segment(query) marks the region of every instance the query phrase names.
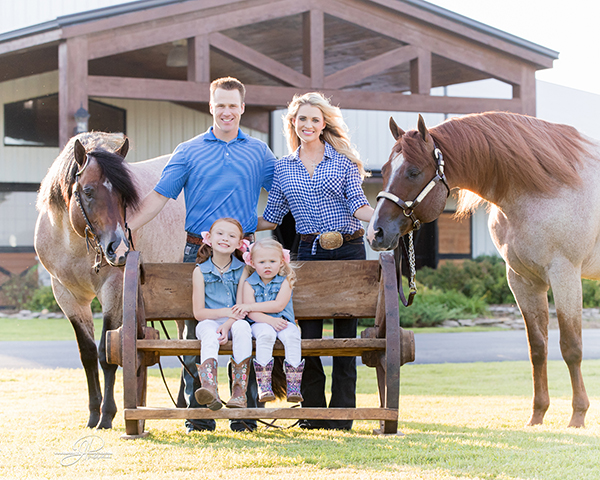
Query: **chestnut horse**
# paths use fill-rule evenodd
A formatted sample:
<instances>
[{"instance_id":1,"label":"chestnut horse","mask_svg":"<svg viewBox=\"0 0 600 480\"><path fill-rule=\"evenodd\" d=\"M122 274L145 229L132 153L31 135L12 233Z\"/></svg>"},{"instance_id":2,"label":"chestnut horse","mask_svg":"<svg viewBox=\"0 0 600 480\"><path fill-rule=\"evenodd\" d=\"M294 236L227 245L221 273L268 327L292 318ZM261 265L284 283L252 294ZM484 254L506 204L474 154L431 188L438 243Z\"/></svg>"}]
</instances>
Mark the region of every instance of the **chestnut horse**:
<instances>
[{"instance_id":1,"label":"chestnut horse","mask_svg":"<svg viewBox=\"0 0 600 480\"><path fill-rule=\"evenodd\" d=\"M73 326L87 379L89 398L89 416L88 427L110 428L117 410L114 398L115 375L117 366L106 363L105 339L107 330L118 328L122 321L122 270L127 254L131 248L125 214L136 207L138 200L154 187L169 156L127 165L124 159L128 149L128 141L121 135L93 132L81 134L71 139L50 168L41 185L37 201L39 213L35 233L35 248L40 261L51 275L52 288L57 302ZM184 222L185 210L181 196L177 201L169 202L156 219L135 233L132 238L136 248L141 251L146 262L181 262L185 242ZM100 343L98 349L94 339L94 326L90 304L96 296L102 305L103 325ZM99 380L98 359L104 373L104 402Z\"/></svg>"},{"instance_id":2,"label":"chestnut horse","mask_svg":"<svg viewBox=\"0 0 600 480\"><path fill-rule=\"evenodd\" d=\"M417 222L431 222L442 213L450 188L460 188L457 213L468 213L484 200L490 203L489 231L499 253L506 262L508 281L525 321L533 370L533 409L529 425L541 424L550 403L547 380L548 305L547 290L552 287L559 324L561 353L569 369L573 391L571 427L583 427L589 403L581 372L582 352L582 291L581 278L600 279L600 152L596 143L569 126L551 123L523 115L490 112L454 118L428 130L420 116L417 129L405 133L390 119L390 127L396 142L389 159L383 168L384 187L368 229L368 240L375 251L393 249L401 236L414 229Z\"/></svg>"}]
</instances>

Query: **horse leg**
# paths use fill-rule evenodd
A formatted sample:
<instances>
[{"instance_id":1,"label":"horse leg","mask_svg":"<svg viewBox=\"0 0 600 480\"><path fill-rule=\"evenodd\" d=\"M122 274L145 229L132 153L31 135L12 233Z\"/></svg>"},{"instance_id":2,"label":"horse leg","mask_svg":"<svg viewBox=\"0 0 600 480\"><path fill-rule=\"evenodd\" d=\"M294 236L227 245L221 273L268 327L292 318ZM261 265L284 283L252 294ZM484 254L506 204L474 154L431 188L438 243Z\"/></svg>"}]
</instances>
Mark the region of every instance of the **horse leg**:
<instances>
[{"instance_id":1,"label":"horse leg","mask_svg":"<svg viewBox=\"0 0 600 480\"><path fill-rule=\"evenodd\" d=\"M534 393L533 400L533 411L528 426L542 424L544 416L549 407L550 402L548 390L547 371L548 318L547 287L530 282L517 274L511 269L507 267L507 276L509 285L514 295L525 322L529 347L529 354L532 367Z\"/></svg>"},{"instance_id":2,"label":"horse leg","mask_svg":"<svg viewBox=\"0 0 600 480\"><path fill-rule=\"evenodd\" d=\"M560 332L560 345L562 356L569 369L573 393L572 404L573 412L568 427L584 427L586 413L589 407L589 401L586 391L581 371L582 353L582 290L580 273L569 264L564 268L550 272L550 281L553 291Z\"/></svg>"},{"instance_id":3,"label":"horse leg","mask_svg":"<svg viewBox=\"0 0 600 480\"><path fill-rule=\"evenodd\" d=\"M87 427L93 428L98 424L100 416L100 406L102 401L102 397L99 379L98 364L98 354L96 344L94 338L94 329L92 313L89 304L85 305L80 304L70 291L54 278L52 278L52 286L55 298L60 307L71 323L74 329L82 363L85 371L88 386L89 406L89 418Z\"/></svg>"}]
</instances>

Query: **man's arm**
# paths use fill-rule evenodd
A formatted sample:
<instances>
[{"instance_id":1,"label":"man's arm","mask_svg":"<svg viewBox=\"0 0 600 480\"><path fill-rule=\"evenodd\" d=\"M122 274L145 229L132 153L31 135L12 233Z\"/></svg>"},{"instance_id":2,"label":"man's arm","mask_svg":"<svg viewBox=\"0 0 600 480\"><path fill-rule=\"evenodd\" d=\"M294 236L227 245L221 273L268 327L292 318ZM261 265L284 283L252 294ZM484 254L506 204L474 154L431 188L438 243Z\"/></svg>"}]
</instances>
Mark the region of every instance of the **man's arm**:
<instances>
[{"instance_id":1,"label":"man's arm","mask_svg":"<svg viewBox=\"0 0 600 480\"><path fill-rule=\"evenodd\" d=\"M140 228L153 219L164 207L169 199L170 198L164 196L153 190L142 200L139 208L134 213L128 222L129 228L134 231Z\"/></svg>"},{"instance_id":2,"label":"man's arm","mask_svg":"<svg viewBox=\"0 0 600 480\"><path fill-rule=\"evenodd\" d=\"M277 224L266 221L261 215L259 218L258 216L258 221L256 231L270 230L274 230L277 226Z\"/></svg>"}]
</instances>

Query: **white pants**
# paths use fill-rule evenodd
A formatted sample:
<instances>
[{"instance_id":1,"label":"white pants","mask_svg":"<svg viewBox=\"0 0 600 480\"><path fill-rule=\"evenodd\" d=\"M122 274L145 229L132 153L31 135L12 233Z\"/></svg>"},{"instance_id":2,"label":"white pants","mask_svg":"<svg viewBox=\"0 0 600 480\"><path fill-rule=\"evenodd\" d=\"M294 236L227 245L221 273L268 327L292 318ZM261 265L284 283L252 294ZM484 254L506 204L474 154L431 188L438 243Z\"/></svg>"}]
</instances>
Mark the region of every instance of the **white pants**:
<instances>
[{"instance_id":1,"label":"white pants","mask_svg":"<svg viewBox=\"0 0 600 480\"><path fill-rule=\"evenodd\" d=\"M226 322L228 318L220 318L222 319L212 320L208 319L200 321L196 327L196 336L201 342L201 363L210 358L217 358L220 346L218 339L217 328ZM243 320L238 320L231 325L228 338L232 340L233 358L237 364L252 355L252 333L249 322Z\"/></svg>"},{"instance_id":2,"label":"white pants","mask_svg":"<svg viewBox=\"0 0 600 480\"><path fill-rule=\"evenodd\" d=\"M278 332L269 324L255 322L252 326L252 333L256 341L256 360L260 365L265 366L273 357L273 346L278 337L284 346L285 352L285 359L291 366L296 367L301 363L301 337L299 329L295 324L288 322L287 327L283 330Z\"/></svg>"}]
</instances>

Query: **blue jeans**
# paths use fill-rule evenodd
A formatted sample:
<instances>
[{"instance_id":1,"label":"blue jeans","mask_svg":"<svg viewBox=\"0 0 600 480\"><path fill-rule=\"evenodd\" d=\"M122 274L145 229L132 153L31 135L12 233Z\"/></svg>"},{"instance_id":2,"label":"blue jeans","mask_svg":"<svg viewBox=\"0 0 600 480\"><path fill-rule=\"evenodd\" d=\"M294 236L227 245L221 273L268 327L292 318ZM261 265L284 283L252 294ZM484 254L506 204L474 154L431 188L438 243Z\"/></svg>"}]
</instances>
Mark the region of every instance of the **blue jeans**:
<instances>
[{"instance_id":1,"label":"blue jeans","mask_svg":"<svg viewBox=\"0 0 600 480\"><path fill-rule=\"evenodd\" d=\"M333 357L332 382L332 395L328 408L356 408L356 357ZM304 357L305 364L301 387L301 392L304 399L302 407L327 407L325 395L325 385L326 379L320 357ZM301 241L298 250L298 261L341 260L362 260L366 259L364 240L360 238L346 242L339 248L334 250L324 250L318 244L315 256L311 254L312 243ZM333 319L334 338L356 338L358 319ZM302 426L309 428L342 429L352 429L353 420L311 420L301 422ZM313 339L322 338L323 326L323 320L300 320L301 338Z\"/></svg>"},{"instance_id":2,"label":"blue jeans","mask_svg":"<svg viewBox=\"0 0 600 480\"><path fill-rule=\"evenodd\" d=\"M198 375L196 365L200 363L200 359L199 355L186 356L183 359L186 366L193 375L192 377L185 368L182 371L182 380L184 388L184 397L188 408L206 408L197 403L194 393L201 386ZM252 362L250 362L250 366L247 393L247 401L249 409L258 407L258 393L256 379ZM201 419L202 420L190 419L186 419L185 424L187 429L200 430L215 430L216 426L215 420ZM183 261L185 263L191 263L195 262L199 246L194 244L186 243ZM195 320L186 320L185 324L184 339L197 339L196 334L196 326L198 322ZM241 425L245 422L250 428L255 429L257 425L256 420L230 420L230 426ZM231 369L228 364L228 376L231 392Z\"/></svg>"}]
</instances>

